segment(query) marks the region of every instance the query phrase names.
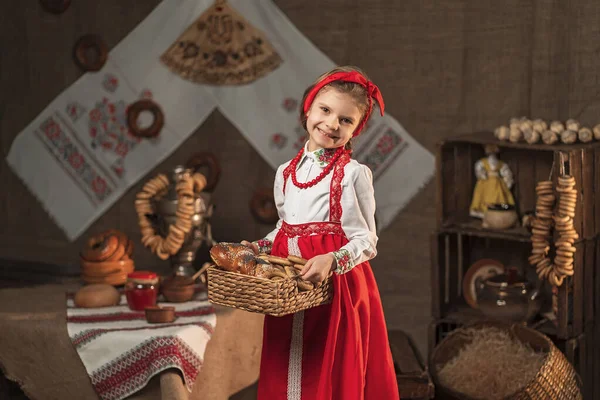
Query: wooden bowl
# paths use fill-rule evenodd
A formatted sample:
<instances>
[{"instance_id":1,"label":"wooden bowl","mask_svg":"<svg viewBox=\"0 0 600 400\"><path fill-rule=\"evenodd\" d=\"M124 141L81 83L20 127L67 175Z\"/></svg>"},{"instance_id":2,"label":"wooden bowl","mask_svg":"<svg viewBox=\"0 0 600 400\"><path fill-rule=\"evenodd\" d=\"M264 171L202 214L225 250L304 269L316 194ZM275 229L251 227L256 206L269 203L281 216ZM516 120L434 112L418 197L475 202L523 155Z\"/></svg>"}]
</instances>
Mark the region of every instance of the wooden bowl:
<instances>
[{"instance_id":1,"label":"wooden bowl","mask_svg":"<svg viewBox=\"0 0 600 400\"><path fill-rule=\"evenodd\" d=\"M152 323L168 323L172 322L176 319L175 312L175 307L169 306L162 307L160 306L154 306L150 307L145 307L145 315L147 322Z\"/></svg>"},{"instance_id":2,"label":"wooden bowl","mask_svg":"<svg viewBox=\"0 0 600 400\"><path fill-rule=\"evenodd\" d=\"M194 285L186 285L188 286L176 287L162 287L162 293L168 302L173 302L177 303L189 301L193 298L195 291Z\"/></svg>"}]
</instances>

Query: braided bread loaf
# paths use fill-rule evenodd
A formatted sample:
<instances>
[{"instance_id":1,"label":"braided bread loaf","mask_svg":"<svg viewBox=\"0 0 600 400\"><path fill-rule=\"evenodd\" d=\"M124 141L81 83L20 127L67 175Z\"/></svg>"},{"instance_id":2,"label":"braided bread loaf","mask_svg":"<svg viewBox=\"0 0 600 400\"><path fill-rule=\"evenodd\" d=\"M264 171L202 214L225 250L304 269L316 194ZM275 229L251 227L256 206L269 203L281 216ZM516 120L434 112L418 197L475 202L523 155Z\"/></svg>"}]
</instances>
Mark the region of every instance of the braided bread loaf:
<instances>
[{"instance_id":1,"label":"braided bread loaf","mask_svg":"<svg viewBox=\"0 0 600 400\"><path fill-rule=\"evenodd\" d=\"M273 272L276 268L270 263L256 256L250 247L237 243L222 242L213 246L210 251L210 256L217 266L223 269L231 272L235 272L247 275L266 278L272 278Z\"/></svg>"}]
</instances>

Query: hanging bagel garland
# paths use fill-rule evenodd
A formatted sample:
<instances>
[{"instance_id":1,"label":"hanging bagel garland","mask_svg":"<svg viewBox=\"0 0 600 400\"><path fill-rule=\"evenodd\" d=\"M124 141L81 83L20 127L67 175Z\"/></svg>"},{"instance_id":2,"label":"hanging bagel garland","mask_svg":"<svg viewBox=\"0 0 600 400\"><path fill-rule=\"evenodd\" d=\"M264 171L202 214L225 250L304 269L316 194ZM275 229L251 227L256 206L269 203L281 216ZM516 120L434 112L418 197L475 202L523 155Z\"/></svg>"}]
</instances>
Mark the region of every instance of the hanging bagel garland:
<instances>
[{"instance_id":1,"label":"hanging bagel garland","mask_svg":"<svg viewBox=\"0 0 600 400\"><path fill-rule=\"evenodd\" d=\"M164 237L158 234L149 218L153 214L152 201L160 199L166 194L169 186L169 181L166 175L160 174L148 181L136 196L135 205L142 237L142 244L156 254L160 259L165 260L171 255L177 254L184 242L186 234L190 232L192 225L191 218L195 212L194 208L195 194L200 192L206 187L206 178L200 173L193 173L185 172L176 185L177 203L176 219L174 224L169 225L168 234Z\"/></svg>"},{"instance_id":2,"label":"hanging bagel garland","mask_svg":"<svg viewBox=\"0 0 600 400\"><path fill-rule=\"evenodd\" d=\"M573 224L577 197L577 191L574 187L575 183L574 177L562 174L558 179L558 186L556 190L559 194L558 206L557 211L553 212L555 201L554 191L552 185L552 181L539 181L536 187L537 200L536 205L536 216L532 223L532 251L528 260L531 265L536 265L536 272L540 279L547 279L553 286L561 286L566 276L570 276L574 274L573 264L574 254L576 250L574 243L579 237ZM551 234L553 227L558 233L558 238L554 241L555 255L553 259L548 256Z\"/></svg>"},{"instance_id":3,"label":"hanging bagel garland","mask_svg":"<svg viewBox=\"0 0 600 400\"><path fill-rule=\"evenodd\" d=\"M141 99L129 105L127 109L127 123L129 130L133 136L144 138L154 138L158 136L164 125L165 117L159 105L150 99ZM153 118L152 124L145 128L140 127L138 121L139 115L146 110L152 114Z\"/></svg>"},{"instance_id":4,"label":"hanging bagel garland","mask_svg":"<svg viewBox=\"0 0 600 400\"><path fill-rule=\"evenodd\" d=\"M215 188L220 178L221 169L218 161L215 155L209 152L202 152L192 155L186 163L186 167L194 171L202 171L206 170L206 172L201 172L206 178L206 187L203 189L208 192L212 192Z\"/></svg>"},{"instance_id":5,"label":"hanging bagel garland","mask_svg":"<svg viewBox=\"0 0 600 400\"><path fill-rule=\"evenodd\" d=\"M251 199L250 204L250 208L253 215L259 222L267 224L273 224L277 222L279 218L273 195L273 189L261 188L256 190Z\"/></svg>"},{"instance_id":6,"label":"hanging bagel garland","mask_svg":"<svg viewBox=\"0 0 600 400\"><path fill-rule=\"evenodd\" d=\"M108 48L105 42L101 38L100 36L93 34L87 34L80 37L75 44L73 52L74 59L77 65L83 70L87 72L92 72L99 71L104 65L108 57ZM94 53L94 57L90 57L90 53Z\"/></svg>"}]
</instances>

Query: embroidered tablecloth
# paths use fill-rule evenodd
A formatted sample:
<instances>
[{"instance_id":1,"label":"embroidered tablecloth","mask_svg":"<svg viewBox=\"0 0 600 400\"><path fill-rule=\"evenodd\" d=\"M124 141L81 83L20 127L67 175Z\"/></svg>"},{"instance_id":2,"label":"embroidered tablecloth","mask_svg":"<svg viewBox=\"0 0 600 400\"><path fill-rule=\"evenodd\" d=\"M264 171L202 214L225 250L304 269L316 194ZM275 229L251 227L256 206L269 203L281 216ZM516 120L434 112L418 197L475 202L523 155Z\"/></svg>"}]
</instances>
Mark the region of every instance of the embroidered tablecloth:
<instances>
[{"instance_id":1,"label":"embroidered tablecloth","mask_svg":"<svg viewBox=\"0 0 600 400\"><path fill-rule=\"evenodd\" d=\"M173 323L151 324L146 321L144 312L130 310L123 294L119 306L90 309L76 308L70 295L67 301L67 327L69 336L89 375L94 388L101 399L108 400L117 400L122 399L143 388L153 376L169 368L175 368L181 371L186 387L190 392L202 365L206 346L216 326L216 317L214 307L208 302L206 292L197 292L193 300L185 303L158 303L175 307L177 318Z\"/></svg>"}]
</instances>

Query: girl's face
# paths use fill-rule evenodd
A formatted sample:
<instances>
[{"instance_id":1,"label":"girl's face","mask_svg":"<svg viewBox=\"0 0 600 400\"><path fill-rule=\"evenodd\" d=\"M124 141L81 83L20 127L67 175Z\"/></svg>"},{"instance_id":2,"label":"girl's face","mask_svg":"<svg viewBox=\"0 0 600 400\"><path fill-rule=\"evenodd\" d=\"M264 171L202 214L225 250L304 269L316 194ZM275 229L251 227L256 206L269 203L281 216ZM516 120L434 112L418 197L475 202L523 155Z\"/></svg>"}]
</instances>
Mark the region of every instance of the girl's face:
<instances>
[{"instance_id":1,"label":"girl's face","mask_svg":"<svg viewBox=\"0 0 600 400\"><path fill-rule=\"evenodd\" d=\"M336 148L344 146L352 137L354 131L357 127L362 117L362 113L351 96L340 92L333 88L326 88L318 93L313 102L307 114L307 130L309 134L308 151L314 151L320 148Z\"/></svg>"}]
</instances>

